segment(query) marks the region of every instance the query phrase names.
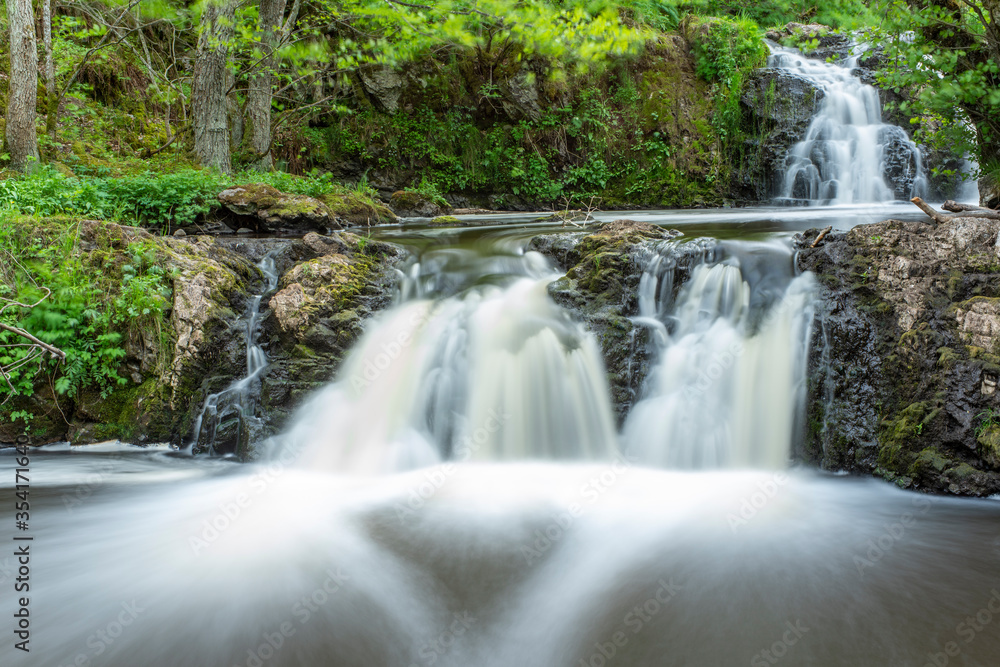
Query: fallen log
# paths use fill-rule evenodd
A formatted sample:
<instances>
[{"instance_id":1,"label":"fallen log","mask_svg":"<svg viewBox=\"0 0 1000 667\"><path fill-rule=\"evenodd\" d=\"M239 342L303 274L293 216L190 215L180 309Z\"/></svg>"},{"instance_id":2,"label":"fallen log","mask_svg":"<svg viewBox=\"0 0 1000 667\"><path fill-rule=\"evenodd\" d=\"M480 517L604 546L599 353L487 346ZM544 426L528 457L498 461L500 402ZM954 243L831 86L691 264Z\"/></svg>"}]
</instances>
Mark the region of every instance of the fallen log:
<instances>
[{"instance_id":1,"label":"fallen log","mask_svg":"<svg viewBox=\"0 0 1000 667\"><path fill-rule=\"evenodd\" d=\"M992 219L1000 220L1000 211L988 209L965 211L955 215L949 215L936 211L919 197L914 197L910 201L920 209L937 224L942 224L950 221L956 218L969 218Z\"/></svg>"},{"instance_id":2,"label":"fallen log","mask_svg":"<svg viewBox=\"0 0 1000 667\"><path fill-rule=\"evenodd\" d=\"M942 209L951 212L976 211L997 212L992 209L976 205L961 203L951 200L947 200L942 205Z\"/></svg>"}]
</instances>

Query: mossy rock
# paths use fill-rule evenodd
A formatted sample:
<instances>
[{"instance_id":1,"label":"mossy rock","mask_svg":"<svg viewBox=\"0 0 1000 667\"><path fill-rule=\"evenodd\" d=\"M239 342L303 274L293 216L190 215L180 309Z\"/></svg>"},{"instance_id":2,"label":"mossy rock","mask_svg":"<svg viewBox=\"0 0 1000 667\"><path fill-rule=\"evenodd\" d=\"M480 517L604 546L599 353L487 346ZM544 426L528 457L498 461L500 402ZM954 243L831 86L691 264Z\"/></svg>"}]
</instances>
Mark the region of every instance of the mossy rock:
<instances>
[{"instance_id":1,"label":"mossy rock","mask_svg":"<svg viewBox=\"0 0 1000 667\"><path fill-rule=\"evenodd\" d=\"M440 202L435 201L429 197L420 193L408 190L401 190L392 194L389 205L396 214L401 217L425 217L432 218L446 214L450 212L450 206L442 206Z\"/></svg>"},{"instance_id":2,"label":"mossy rock","mask_svg":"<svg viewBox=\"0 0 1000 667\"><path fill-rule=\"evenodd\" d=\"M428 224L432 226L452 227L467 226L467 224L455 216L443 215L442 216L438 216L432 219Z\"/></svg>"},{"instance_id":3,"label":"mossy rock","mask_svg":"<svg viewBox=\"0 0 1000 667\"><path fill-rule=\"evenodd\" d=\"M369 197L352 193L327 193L318 197L334 214L339 220L354 225L391 224L398 222L396 215L384 204Z\"/></svg>"}]
</instances>

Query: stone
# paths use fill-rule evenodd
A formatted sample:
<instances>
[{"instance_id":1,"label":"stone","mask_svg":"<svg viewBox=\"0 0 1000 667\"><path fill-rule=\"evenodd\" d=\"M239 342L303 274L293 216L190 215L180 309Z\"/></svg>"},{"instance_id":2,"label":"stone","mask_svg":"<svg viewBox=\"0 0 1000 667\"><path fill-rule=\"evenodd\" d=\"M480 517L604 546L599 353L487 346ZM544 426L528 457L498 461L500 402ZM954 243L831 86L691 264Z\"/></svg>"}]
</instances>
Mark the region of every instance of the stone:
<instances>
[{"instance_id":1,"label":"stone","mask_svg":"<svg viewBox=\"0 0 1000 667\"><path fill-rule=\"evenodd\" d=\"M177 229L173 234L173 236L178 237L183 237L187 236L186 232L182 229Z\"/></svg>"},{"instance_id":2,"label":"stone","mask_svg":"<svg viewBox=\"0 0 1000 667\"><path fill-rule=\"evenodd\" d=\"M252 234L253 230L249 228L245 227L240 227L240 228L236 230L236 234Z\"/></svg>"},{"instance_id":3,"label":"stone","mask_svg":"<svg viewBox=\"0 0 1000 667\"><path fill-rule=\"evenodd\" d=\"M802 233L798 258L800 269L813 271L819 277L820 290L809 371L808 436L797 457L825 468L882 476L906 488L972 495L988 495L1000 492L1000 468L980 452L983 432L990 427L1000 364L1000 258L996 242L1000 221L957 217L943 224L890 220L829 235L821 247L808 248L817 229Z\"/></svg>"},{"instance_id":4,"label":"stone","mask_svg":"<svg viewBox=\"0 0 1000 667\"><path fill-rule=\"evenodd\" d=\"M384 113L393 114L399 110L399 100L405 86L405 80L403 76L391 67L375 65L361 68L358 73L362 87L368 98L376 108Z\"/></svg>"},{"instance_id":5,"label":"stone","mask_svg":"<svg viewBox=\"0 0 1000 667\"><path fill-rule=\"evenodd\" d=\"M261 183L252 183L226 189L218 194L218 200L233 219L233 227L245 227L259 233L300 233L310 231L322 231L341 228L328 206L317 199L303 195L296 195L284 193L269 185Z\"/></svg>"},{"instance_id":6,"label":"stone","mask_svg":"<svg viewBox=\"0 0 1000 667\"><path fill-rule=\"evenodd\" d=\"M398 217L424 217L433 218L450 213L451 209L447 206L442 206L439 202L435 202L425 195L407 190L394 192L390 200L390 206Z\"/></svg>"}]
</instances>

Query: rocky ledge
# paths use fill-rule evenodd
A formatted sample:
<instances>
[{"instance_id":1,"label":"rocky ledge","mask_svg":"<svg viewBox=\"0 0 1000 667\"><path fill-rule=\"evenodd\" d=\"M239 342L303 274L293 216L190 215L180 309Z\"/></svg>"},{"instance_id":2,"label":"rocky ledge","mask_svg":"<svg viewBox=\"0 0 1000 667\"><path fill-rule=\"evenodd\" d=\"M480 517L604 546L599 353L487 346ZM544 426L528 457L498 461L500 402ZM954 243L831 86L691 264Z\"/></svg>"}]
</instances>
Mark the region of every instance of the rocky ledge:
<instances>
[{"instance_id":1,"label":"rocky ledge","mask_svg":"<svg viewBox=\"0 0 1000 667\"><path fill-rule=\"evenodd\" d=\"M798 259L801 268L815 272L821 287L821 303L814 334L810 376L809 431L800 457L828 469L878 475L903 487L969 495L988 495L1000 492L1000 395L996 392L1000 370L1000 250L996 242L1000 221L959 217L943 225L890 220L830 236L818 249L803 248ZM803 236L811 242L816 232L807 232Z\"/></svg>"},{"instance_id":2,"label":"rocky ledge","mask_svg":"<svg viewBox=\"0 0 1000 667\"><path fill-rule=\"evenodd\" d=\"M43 382L32 397L18 399L5 408L33 412L32 433L36 444L64 440L79 444L111 439L133 442L187 443L207 395L219 392L247 373L247 312L254 295L263 293L266 280L255 264L266 255L272 256L280 278L277 290L259 305L263 318L259 340L271 363L264 376L258 401L252 407L257 439L279 429L288 413L306 393L332 378L345 352L363 331L364 319L390 303L396 274L394 267L403 254L397 247L343 231L324 236L311 232L299 240L281 239L218 238L209 236L155 237L142 230L99 221L84 221L81 225L79 251L97 267L108 252L127 253L134 243L153 250L166 275L172 276L172 295L161 317L128 334L119 374L127 384L103 395L95 389L72 396L57 396ZM214 439L218 450L238 450L238 422L220 423ZM0 442L12 442L22 432L23 425L0 419Z\"/></svg>"}]
</instances>

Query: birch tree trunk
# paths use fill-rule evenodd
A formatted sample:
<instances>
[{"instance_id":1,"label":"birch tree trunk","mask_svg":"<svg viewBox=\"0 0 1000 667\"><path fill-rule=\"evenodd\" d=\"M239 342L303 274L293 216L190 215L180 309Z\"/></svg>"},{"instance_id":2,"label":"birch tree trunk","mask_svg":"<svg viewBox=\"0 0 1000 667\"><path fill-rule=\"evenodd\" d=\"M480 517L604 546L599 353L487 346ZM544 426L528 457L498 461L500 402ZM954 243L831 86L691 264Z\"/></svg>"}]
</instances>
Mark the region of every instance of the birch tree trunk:
<instances>
[{"instance_id":1,"label":"birch tree trunk","mask_svg":"<svg viewBox=\"0 0 1000 667\"><path fill-rule=\"evenodd\" d=\"M13 169L22 171L29 167L31 162L39 160L38 145L35 125L38 81L38 61L32 0L7 0L7 12L10 42L10 60L8 105L6 111L6 139Z\"/></svg>"},{"instance_id":2,"label":"birch tree trunk","mask_svg":"<svg viewBox=\"0 0 1000 667\"><path fill-rule=\"evenodd\" d=\"M231 173L230 138L228 126L227 95L230 78L227 68L228 52L234 36L234 4L229 0L210 0L205 5L202 13L196 60L193 76L191 105L196 154L203 165L216 168L225 173Z\"/></svg>"}]
</instances>

